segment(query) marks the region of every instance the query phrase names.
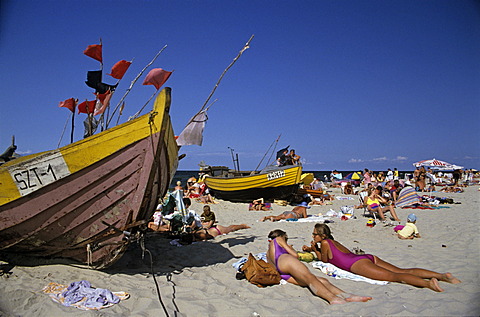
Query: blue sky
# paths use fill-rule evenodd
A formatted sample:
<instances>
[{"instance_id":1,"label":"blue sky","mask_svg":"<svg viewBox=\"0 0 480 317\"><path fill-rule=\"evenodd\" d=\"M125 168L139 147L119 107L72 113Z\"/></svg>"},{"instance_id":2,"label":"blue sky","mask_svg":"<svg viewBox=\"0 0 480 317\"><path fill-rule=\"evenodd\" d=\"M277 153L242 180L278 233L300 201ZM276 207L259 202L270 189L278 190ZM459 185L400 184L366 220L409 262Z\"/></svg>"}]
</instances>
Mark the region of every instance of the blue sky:
<instances>
[{"instance_id":1,"label":"blue sky","mask_svg":"<svg viewBox=\"0 0 480 317\"><path fill-rule=\"evenodd\" d=\"M97 70L100 63L82 54L85 48L102 38L105 73L120 59L135 60L112 98L115 105L138 73L164 45L169 45L152 66L174 71L166 85L172 88L172 119L176 134L180 134L186 123L203 104L221 74L252 34L256 35L250 47L225 76L213 98L218 100L210 110L202 147L191 145L180 150L188 155L179 163L180 170L197 169L201 160L211 165L233 166L229 146L239 155L241 169L255 169L274 139L282 135L277 149L289 145L300 155L306 170L356 170L365 168L411 170L413 161L436 158L467 167L480 169L480 6L478 1L409 0L389 1L248 1L207 0L203 1L13 1L3 0L0 5L0 152L9 147L11 135L15 135L19 153L27 154L56 148L70 111L58 107L58 102L72 97L92 100L92 89L84 84L87 70ZM142 106L154 91L154 86L141 86L145 74L127 98L124 120ZM84 115L77 115L75 140L81 139ZM66 144L70 132L67 128L62 144ZM109 76L104 76L104 82L115 83Z\"/></svg>"}]
</instances>

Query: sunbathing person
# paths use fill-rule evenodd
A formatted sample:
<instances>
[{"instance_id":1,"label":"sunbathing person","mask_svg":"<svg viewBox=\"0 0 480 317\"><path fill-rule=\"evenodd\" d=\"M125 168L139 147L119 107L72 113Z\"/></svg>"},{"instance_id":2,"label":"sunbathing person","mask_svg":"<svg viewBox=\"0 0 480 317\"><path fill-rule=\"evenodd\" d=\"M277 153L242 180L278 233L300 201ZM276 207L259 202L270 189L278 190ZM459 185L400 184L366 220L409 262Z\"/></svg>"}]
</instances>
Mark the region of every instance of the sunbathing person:
<instances>
[{"instance_id":1,"label":"sunbathing person","mask_svg":"<svg viewBox=\"0 0 480 317\"><path fill-rule=\"evenodd\" d=\"M462 188L458 187L451 186L447 186L443 188L439 191L444 192L457 193L461 193L465 191Z\"/></svg>"},{"instance_id":2,"label":"sunbathing person","mask_svg":"<svg viewBox=\"0 0 480 317\"><path fill-rule=\"evenodd\" d=\"M227 227L219 225L215 225L207 229L208 228L202 228L193 232L194 240L197 241L202 241L212 239L220 235L227 234L238 230L251 228L249 226L245 224L241 224L239 225L231 225Z\"/></svg>"},{"instance_id":3,"label":"sunbathing person","mask_svg":"<svg viewBox=\"0 0 480 317\"><path fill-rule=\"evenodd\" d=\"M281 214L277 216L266 216L260 219L260 221L265 222L263 221L269 220L273 222L278 221L285 219L295 219L306 218L307 216L307 211L306 213L307 208L311 208L309 207L307 202L303 202L297 206L290 211L286 211Z\"/></svg>"},{"instance_id":4,"label":"sunbathing person","mask_svg":"<svg viewBox=\"0 0 480 317\"><path fill-rule=\"evenodd\" d=\"M373 213L378 212L379 216L382 221L386 220L384 213L390 211L391 215L395 221L400 221L392 204L382 207L381 203L382 204L387 204L387 200L381 196L382 192L382 188L383 187L379 186L374 189L369 196L365 197L365 204L368 210Z\"/></svg>"},{"instance_id":5,"label":"sunbathing person","mask_svg":"<svg viewBox=\"0 0 480 317\"><path fill-rule=\"evenodd\" d=\"M321 262L330 263L344 270L373 279L394 282L404 283L418 287L424 287L439 292L445 291L439 285L438 280L454 284L462 283L450 273L439 273L432 271L419 268L402 269L384 261L374 255L368 254L358 255L351 253L348 249L334 239L328 226L329 225L317 223L314 228L313 234L313 240L310 247L303 246L303 250L308 252L313 251Z\"/></svg>"},{"instance_id":6,"label":"sunbathing person","mask_svg":"<svg viewBox=\"0 0 480 317\"><path fill-rule=\"evenodd\" d=\"M270 232L268 236L269 240L269 247L267 253L267 258L268 262L274 264L283 279L290 283L304 287L308 287L314 294L326 300L331 304L341 304L349 302L365 302L371 300L373 297L368 297L349 294L331 284L327 279L313 275L306 266L298 260L298 254L291 246L287 244L288 236L284 231L278 229Z\"/></svg>"},{"instance_id":7,"label":"sunbathing person","mask_svg":"<svg viewBox=\"0 0 480 317\"><path fill-rule=\"evenodd\" d=\"M266 205L263 198L258 198L260 199L253 200L249 209L250 210L262 211L266 211L270 209L266 206Z\"/></svg>"},{"instance_id":8,"label":"sunbathing person","mask_svg":"<svg viewBox=\"0 0 480 317\"><path fill-rule=\"evenodd\" d=\"M346 182L348 183L344 186L343 191L343 193L346 195L352 195L354 194L354 190L352 185L351 182Z\"/></svg>"}]
</instances>

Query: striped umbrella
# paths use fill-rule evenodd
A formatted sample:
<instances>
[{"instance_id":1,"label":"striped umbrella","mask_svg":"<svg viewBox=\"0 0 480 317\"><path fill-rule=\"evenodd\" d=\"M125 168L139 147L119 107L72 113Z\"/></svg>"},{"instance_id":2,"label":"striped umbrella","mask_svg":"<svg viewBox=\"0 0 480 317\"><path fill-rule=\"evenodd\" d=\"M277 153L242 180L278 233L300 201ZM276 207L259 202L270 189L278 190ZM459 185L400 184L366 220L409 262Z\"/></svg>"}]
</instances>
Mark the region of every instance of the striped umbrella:
<instances>
[{"instance_id":1,"label":"striped umbrella","mask_svg":"<svg viewBox=\"0 0 480 317\"><path fill-rule=\"evenodd\" d=\"M438 160L434 158L429 160L423 160L412 164L416 167L425 166L423 167L428 167L432 169L445 170L462 169L463 167L452 164L444 161Z\"/></svg>"}]
</instances>

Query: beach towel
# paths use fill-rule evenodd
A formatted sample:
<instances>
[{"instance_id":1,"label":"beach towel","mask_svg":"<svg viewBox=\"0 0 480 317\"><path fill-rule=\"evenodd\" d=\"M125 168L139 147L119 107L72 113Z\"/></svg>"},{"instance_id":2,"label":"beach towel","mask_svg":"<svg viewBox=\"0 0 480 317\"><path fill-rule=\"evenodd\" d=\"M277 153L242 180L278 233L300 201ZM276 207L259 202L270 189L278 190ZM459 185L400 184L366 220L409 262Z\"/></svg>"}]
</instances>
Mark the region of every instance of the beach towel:
<instances>
[{"instance_id":1,"label":"beach towel","mask_svg":"<svg viewBox=\"0 0 480 317\"><path fill-rule=\"evenodd\" d=\"M118 303L122 300L128 299L130 295L125 292L112 292L106 289L96 288L92 287L89 281L82 280L78 282L73 282L68 285L69 286L52 282L47 285L42 291L47 294L56 302L66 306L72 306L82 310L97 310L113 306L113 305Z\"/></svg>"},{"instance_id":2,"label":"beach towel","mask_svg":"<svg viewBox=\"0 0 480 317\"><path fill-rule=\"evenodd\" d=\"M388 281L383 281L375 280L362 276L341 269L330 263L325 263L321 261L315 261L310 264L315 268L319 269L323 273L328 275L337 279L350 279L350 280L366 282L371 284L380 285L385 285L389 283Z\"/></svg>"},{"instance_id":3,"label":"beach towel","mask_svg":"<svg viewBox=\"0 0 480 317\"><path fill-rule=\"evenodd\" d=\"M283 219L278 222L316 222L323 223L327 220L330 220L331 217L320 216L314 215L308 215L307 218L303 218L295 219L297 218Z\"/></svg>"},{"instance_id":4,"label":"beach towel","mask_svg":"<svg viewBox=\"0 0 480 317\"><path fill-rule=\"evenodd\" d=\"M336 199L339 200L352 200L355 198L350 197L336 196Z\"/></svg>"},{"instance_id":5,"label":"beach towel","mask_svg":"<svg viewBox=\"0 0 480 317\"><path fill-rule=\"evenodd\" d=\"M430 209L428 210L438 209L436 208L427 206L419 205L413 205L409 206L402 207L404 208L402 209Z\"/></svg>"}]
</instances>

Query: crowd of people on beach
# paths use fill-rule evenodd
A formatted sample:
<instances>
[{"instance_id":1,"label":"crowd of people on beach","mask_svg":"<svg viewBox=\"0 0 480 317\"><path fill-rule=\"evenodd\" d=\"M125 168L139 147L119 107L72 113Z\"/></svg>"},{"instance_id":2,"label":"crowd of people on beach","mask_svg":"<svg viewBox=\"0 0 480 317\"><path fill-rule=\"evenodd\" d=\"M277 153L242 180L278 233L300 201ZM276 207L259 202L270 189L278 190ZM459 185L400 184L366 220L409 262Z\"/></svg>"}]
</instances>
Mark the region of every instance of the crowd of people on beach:
<instances>
[{"instance_id":1,"label":"crowd of people on beach","mask_svg":"<svg viewBox=\"0 0 480 317\"><path fill-rule=\"evenodd\" d=\"M286 282L309 288L313 294L324 299L331 304L340 304L350 302L366 302L373 298L348 293L335 286L326 279L315 275L300 261L300 253L310 253L320 261L332 264L341 269L370 279L402 283L439 292L444 291L439 282L456 284L462 282L450 273L440 273L420 268L403 269L387 262L374 255L353 253L334 238L329 226L324 223L315 223L313 230L310 245L304 245L298 253L288 242L288 237L285 231L278 229L271 231L268 235L268 245L267 258ZM399 239L407 240L421 237L416 225L417 216L412 213L408 215L405 225L401 225L395 209L397 201L401 198L402 189L409 187L418 192L428 189L426 179L430 179L429 185L449 187L443 180L450 180L450 175L437 173L437 178L433 179L426 175L430 172L418 167L411 178L400 179L398 169L375 173L367 169L362 172L361 182L355 186L350 182L340 186L344 195L357 195L362 198L356 208L363 208L367 211L378 216L381 221L386 222L386 213L389 213L392 220L398 222L394 229ZM181 220L185 225L180 236L181 244L189 244L195 241L204 241L239 230L251 228L246 224L220 225L210 203L214 202L201 178L197 181L193 176L187 182L185 189L179 181L174 189L179 193L185 209L186 218ZM319 202L309 194L302 196L300 201L290 210L277 215L265 216L258 220L272 222L294 220L308 217L307 210ZM333 182L327 184L315 178L312 183L304 186L314 191L323 192L331 198L335 196L327 194L329 188L338 187L340 179L337 170L331 173ZM151 222L148 227L154 231L173 231L175 218L165 214L163 203L159 209L164 219L171 219L166 223ZM463 186L474 183L473 176L467 171L462 185L460 181L461 177L454 173L451 177L452 185ZM260 198L250 203L250 210L267 210L265 201ZM192 198L204 204L201 216L190 209ZM322 199L322 204L327 199Z\"/></svg>"}]
</instances>

